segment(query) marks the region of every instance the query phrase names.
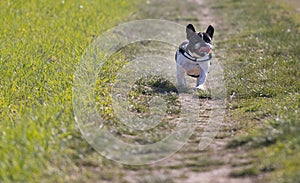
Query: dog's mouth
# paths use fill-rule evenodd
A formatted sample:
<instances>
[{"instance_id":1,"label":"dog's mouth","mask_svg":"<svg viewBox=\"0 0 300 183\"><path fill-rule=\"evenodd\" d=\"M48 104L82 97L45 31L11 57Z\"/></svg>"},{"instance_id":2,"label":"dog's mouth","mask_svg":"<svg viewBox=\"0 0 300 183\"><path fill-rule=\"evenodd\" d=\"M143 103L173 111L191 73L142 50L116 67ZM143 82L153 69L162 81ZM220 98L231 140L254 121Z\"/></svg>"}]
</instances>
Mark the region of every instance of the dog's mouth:
<instances>
[{"instance_id":1,"label":"dog's mouth","mask_svg":"<svg viewBox=\"0 0 300 183\"><path fill-rule=\"evenodd\" d=\"M194 50L192 53L193 56L196 57L203 57L207 55L211 52L211 47L209 46L203 46L199 47L200 48Z\"/></svg>"},{"instance_id":2,"label":"dog's mouth","mask_svg":"<svg viewBox=\"0 0 300 183\"><path fill-rule=\"evenodd\" d=\"M202 53L208 54L211 50L212 49L208 46L203 46L205 47L200 47L197 51L197 52Z\"/></svg>"}]
</instances>

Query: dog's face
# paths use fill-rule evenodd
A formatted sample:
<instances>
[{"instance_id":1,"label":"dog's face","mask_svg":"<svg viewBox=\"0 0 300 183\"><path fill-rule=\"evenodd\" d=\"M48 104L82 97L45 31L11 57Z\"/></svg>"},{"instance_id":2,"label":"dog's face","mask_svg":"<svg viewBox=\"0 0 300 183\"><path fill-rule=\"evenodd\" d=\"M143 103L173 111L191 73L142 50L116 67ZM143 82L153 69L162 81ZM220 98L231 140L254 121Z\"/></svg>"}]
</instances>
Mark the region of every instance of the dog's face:
<instances>
[{"instance_id":1,"label":"dog's face","mask_svg":"<svg viewBox=\"0 0 300 183\"><path fill-rule=\"evenodd\" d=\"M206 31L207 32L199 32L197 33L193 25L192 24L188 24L186 28L187 40L188 38L189 43L187 46L187 50L189 51L192 56L198 57L202 57L208 54L212 48L212 40L214 32L214 27L210 25L208 27Z\"/></svg>"}]
</instances>

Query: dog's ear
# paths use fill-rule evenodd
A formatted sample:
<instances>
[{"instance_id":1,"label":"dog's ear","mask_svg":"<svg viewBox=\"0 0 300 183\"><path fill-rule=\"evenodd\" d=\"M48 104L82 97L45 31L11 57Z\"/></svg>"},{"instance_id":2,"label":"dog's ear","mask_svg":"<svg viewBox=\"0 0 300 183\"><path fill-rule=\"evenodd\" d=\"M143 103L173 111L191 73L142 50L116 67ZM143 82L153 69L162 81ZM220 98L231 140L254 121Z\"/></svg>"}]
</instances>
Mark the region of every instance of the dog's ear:
<instances>
[{"instance_id":1,"label":"dog's ear","mask_svg":"<svg viewBox=\"0 0 300 183\"><path fill-rule=\"evenodd\" d=\"M188 32L188 30L190 30L194 32L196 32L196 31L193 25L192 24L188 24L186 28Z\"/></svg>"},{"instance_id":2,"label":"dog's ear","mask_svg":"<svg viewBox=\"0 0 300 183\"><path fill-rule=\"evenodd\" d=\"M210 25L209 25L206 31L206 32L211 38L212 40L214 32L214 27Z\"/></svg>"},{"instance_id":3,"label":"dog's ear","mask_svg":"<svg viewBox=\"0 0 300 183\"><path fill-rule=\"evenodd\" d=\"M187 39L189 40L193 39L193 38L195 35L196 30L195 29L193 25L192 24L188 24L186 28Z\"/></svg>"}]
</instances>

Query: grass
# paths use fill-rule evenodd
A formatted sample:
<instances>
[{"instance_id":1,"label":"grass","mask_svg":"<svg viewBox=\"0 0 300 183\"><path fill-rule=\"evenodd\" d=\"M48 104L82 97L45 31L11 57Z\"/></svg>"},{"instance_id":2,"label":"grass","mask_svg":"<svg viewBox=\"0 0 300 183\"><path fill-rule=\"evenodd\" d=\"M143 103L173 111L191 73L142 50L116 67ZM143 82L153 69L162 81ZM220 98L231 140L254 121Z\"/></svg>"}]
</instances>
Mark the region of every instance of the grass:
<instances>
[{"instance_id":1,"label":"grass","mask_svg":"<svg viewBox=\"0 0 300 183\"><path fill-rule=\"evenodd\" d=\"M236 169L238 170L233 170L230 174L231 177L237 177L252 176L257 175L259 174L258 170L254 167L246 167L248 168Z\"/></svg>"},{"instance_id":2,"label":"grass","mask_svg":"<svg viewBox=\"0 0 300 183\"><path fill-rule=\"evenodd\" d=\"M113 1L106 0L80 1L63 1L51 2L34 0L28 1L22 0L17 2L11 1L0 1L0 24L0 79L0 117L1 121L0 146L0 182L72 182L105 181L120 182L124 169L139 170L142 166L121 166L103 158L89 146L75 126L72 105L72 83L74 73L82 55L88 46L104 31L137 15L137 5L140 2L119 0ZM149 77L139 81L133 86L130 95L133 106L130 110L146 116L148 112L148 100L155 95L161 95L167 102L167 112L166 119L154 130L161 133L152 135L151 131L142 133L132 130L112 120L111 129L117 135L124 134L130 137L124 141L142 144L156 142L166 135L175 124L166 123L177 118L180 111L177 92L173 85L160 78ZM111 103L111 98L107 96L111 91L110 83L114 81L115 74L121 69L126 59L122 53L112 56L113 63L103 67L102 74L96 82L96 100L99 113L110 119L114 119ZM146 4L140 6L146 7L143 17L160 18L164 16L174 16L167 13L169 9L175 17L180 19L175 8L164 1L164 8L157 9L161 2L155 4L148 8ZM165 52L170 50L162 49L161 43L150 43L146 41L135 45L130 45L124 49L134 55L140 53L136 46L150 47L149 53ZM152 178L158 181L174 181L167 177ZM198 19L188 18L189 21L197 21Z\"/></svg>"},{"instance_id":3,"label":"grass","mask_svg":"<svg viewBox=\"0 0 300 183\"><path fill-rule=\"evenodd\" d=\"M0 182L85 182L93 180L119 182L126 167L116 164L99 156L81 136L80 132L75 126L72 105L72 83L74 73L82 55L88 46L104 31L135 16L138 2L121 0L111 1L106 0L92 1L64 1L52 2L31 0L33 1L0 1L0 16L0 66L1 70L0 77L0 116L1 122L0 127L1 131L0 136ZM132 112L136 112L143 116L148 114L148 100L155 95L161 95L167 102L168 107L166 119L155 130L156 134L152 135L152 131L143 133L128 129L124 124L116 123L109 124L115 135L126 134L129 138L123 137L125 141L142 144L156 142L169 133L174 124L167 123L171 118L176 119L180 109L177 92L173 85L160 78L150 78L136 82L131 91ZM122 51L112 57L113 62L103 67L102 74L96 82L96 97L99 113L110 119L115 118L111 106L111 99L107 96L111 91L110 83L114 81L115 74L121 69L127 58L122 55ZM143 42L138 45L131 45L123 49L135 55L139 55L139 50L134 47L138 46L149 47L148 53L159 53L162 49L160 43L153 43ZM143 17L153 17L153 9L149 8ZM165 14L165 10L160 9L160 14ZM142 167L133 167L137 170Z\"/></svg>"},{"instance_id":4,"label":"grass","mask_svg":"<svg viewBox=\"0 0 300 183\"><path fill-rule=\"evenodd\" d=\"M259 0L249 1L226 0L224 1L217 1L212 7L218 14L223 16L226 20L225 30L227 34L219 36L224 40L217 43L219 48L224 54L222 60L224 60L226 67L227 88L228 94L231 98L228 104L232 120L243 122L243 128L238 130L238 135L228 143L228 148L237 148L241 146L249 151L249 156L256 157L251 166L242 170L233 171L231 176L258 175L264 173L268 173L265 179L270 182L295 182L299 181L299 174L300 164L299 157L300 139L299 135L300 125L300 115L299 111L300 105L300 71L299 56L300 42L300 16L292 8L287 6L276 0L258 1ZM228 12L225 17L223 11Z\"/></svg>"},{"instance_id":5,"label":"grass","mask_svg":"<svg viewBox=\"0 0 300 183\"><path fill-rule=\"evenodd\" d=\"M143 76L137 79L128 90L128 102L130 105L126 107L126 115L131 114L137 115L140 117L149 117L150 115L149 101L155 96L161 97L166 103L166 115L163 116L162 122L153 128L146 130L136 130L126 125L118 120L116 115L113 112L112 99L109 93L113 93L114 85L111 84L117 81L115 81L121 69L126 70L125 65L134 58L138 58L144 54L164 54L171 49L170 45L166 45L162 43L153 41L145 41L142 42L131 44L123 48L116 54L112 55L112 58L110 62L106 62L101 69L98 80L96 82L96 100L98 112L103 118L107 119L106 126L112 133L120 138L125 142L137 144L146 144L158 142L171 132L171 130L175 128L175 123L170 122L178 118L180 111L178 92L173 84L161 76ZM126 82L124 87L127 87L128 83ZM161 49L157 49L164 47L165 50Z\"/></svg>"},{"instance_id":6,"label":"grass","mask_svg":"<svg viewBox=\"0 0 300 183\"><path fill-rule=\"evenodd\" d=\"M72 85L73 75L81 56L90 43L102 32L134 15L136 11L135 1L114 0L72 1L60 1L54 2L30 0L29 1L0 1L0 79L0 139L0 182L87 182L93 180L119 182L126 168L100 157L81 137L80 132L75 128L72 107ZM253 176L268 173L266 179L270 182L297 182L300 178L299 172L300 166L299 158L300 140L299 133L300 129L299 112L300 94L299 69L300 19L294 10L275 0L258 1L216 0L211 5L213 10L226 21L224 32L216 31L216 50L225 66L227 82L227 94L230 98L228 105L231 120L237 125L227 130L239 134L229 143L228 148L244 148L248 150L252 162L246 163L247 167L233 171L231 175L235 177L244 176ZM176 93L173 87L159 78L149 78L147 82L137 82L131 92L133 106L131 110L147 116L147 102L151 96L162 93L157 89L163 87L169 91L164 97L169 103L168 109L175 119L180 111ZM179 9L167 2L150 1L153 5L149 6L145 4L144 17L158 18L165 17L182 23L187 21L198 24L199 19L192 15L181 17ZM108 65L105 72L107 75L99 76L97 95L101 114L113 119L108 93L111 89L107 86L113 77L113 73L123 65L119 63L115 68ZM210 167L222 165L223 161L213 159L191 158L182 164L170 166L169 169L180 169L186 166L195 171L203 171ZM129 131L123 126L119 126L119 130L137 138L128 140L143 144L159 140L170 127L165 122L155 130L163 132L157 136ZM174 182L169 176L152 176L139 179L140 182ZM140 170L140 166L127 166L128 170ZM198 94L202 97L209 97L209 94ZM166 8L157 9L158 6Z\"/></svg>"},{"instance_id":7,"label":"grass","mask_svg":"<svg viewBox=\"0 0 300 183\"><path fill-rule=\"evenodd\" d=\"M212 170L216 167L224 164L221 160L213 159L212 159L208 157L199 157L195 156L197 157L186 157L189 159L184 163L186 168L188 168L193 171L196 172L201 172L205 171Z\"/></svg>"},{"instance_id":8,"label":"grass","mask_svg":"<svg viewBox=\"0 0 300 183\"><path fill-rule=\"evenodd\" d=\"M137 181L139 183L174 183L174 181L172 177L164 176L165 175L160 175L150 176L148 175L144 177Z\"/></svg>"},{"instance_id":9,"label":"grass","mask_svg":"<svg viewBox=\"0 0 300 183\"><path fill-rule=\"evenodd\" d=\"M36 182L42 180L53 182L75 181L85 181L92 176L87 170L94 170L90 168L79 170L81 163L88 167L92 167L95 165L80 160L94 157L90 147L81 139L80 134L75 128L72 109L72 85L73 75L81 56L88 45L102 32L127 19L136 9L134 1L117 0L113 1L104 0L100 1L38 1L34 0L28 1L22 0L20 1L0 1L0 70L0 116L1 122L0 127L1 131L0 136L0 182ZM100 171L99 175L100 179L105 173ZM95 161L100 165L104 163ZM79 172L83 172L81 176ZM109 177L109 173L105 175Z\"/></svg>"}]
</instances>

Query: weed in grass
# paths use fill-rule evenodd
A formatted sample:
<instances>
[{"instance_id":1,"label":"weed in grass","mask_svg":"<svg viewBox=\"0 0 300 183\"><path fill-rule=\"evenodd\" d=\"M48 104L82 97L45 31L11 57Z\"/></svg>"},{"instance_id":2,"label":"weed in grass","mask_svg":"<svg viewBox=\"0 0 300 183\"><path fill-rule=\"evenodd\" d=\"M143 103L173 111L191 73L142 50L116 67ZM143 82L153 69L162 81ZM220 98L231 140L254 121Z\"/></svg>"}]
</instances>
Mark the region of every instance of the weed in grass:
<instances>
[{"instance_id":1,"label":"weed in grass","mask_svg":"<svg viewBox=\"0 0 300 183\"><path fill-rule=\"evenodd\" d=\"M240 168L231 172L230 175L232 177L241 177L250 176L254 176L259 174L259 170L258 170L254 167L248 167L244 168Z\"/></svg>"}]
</instances>

